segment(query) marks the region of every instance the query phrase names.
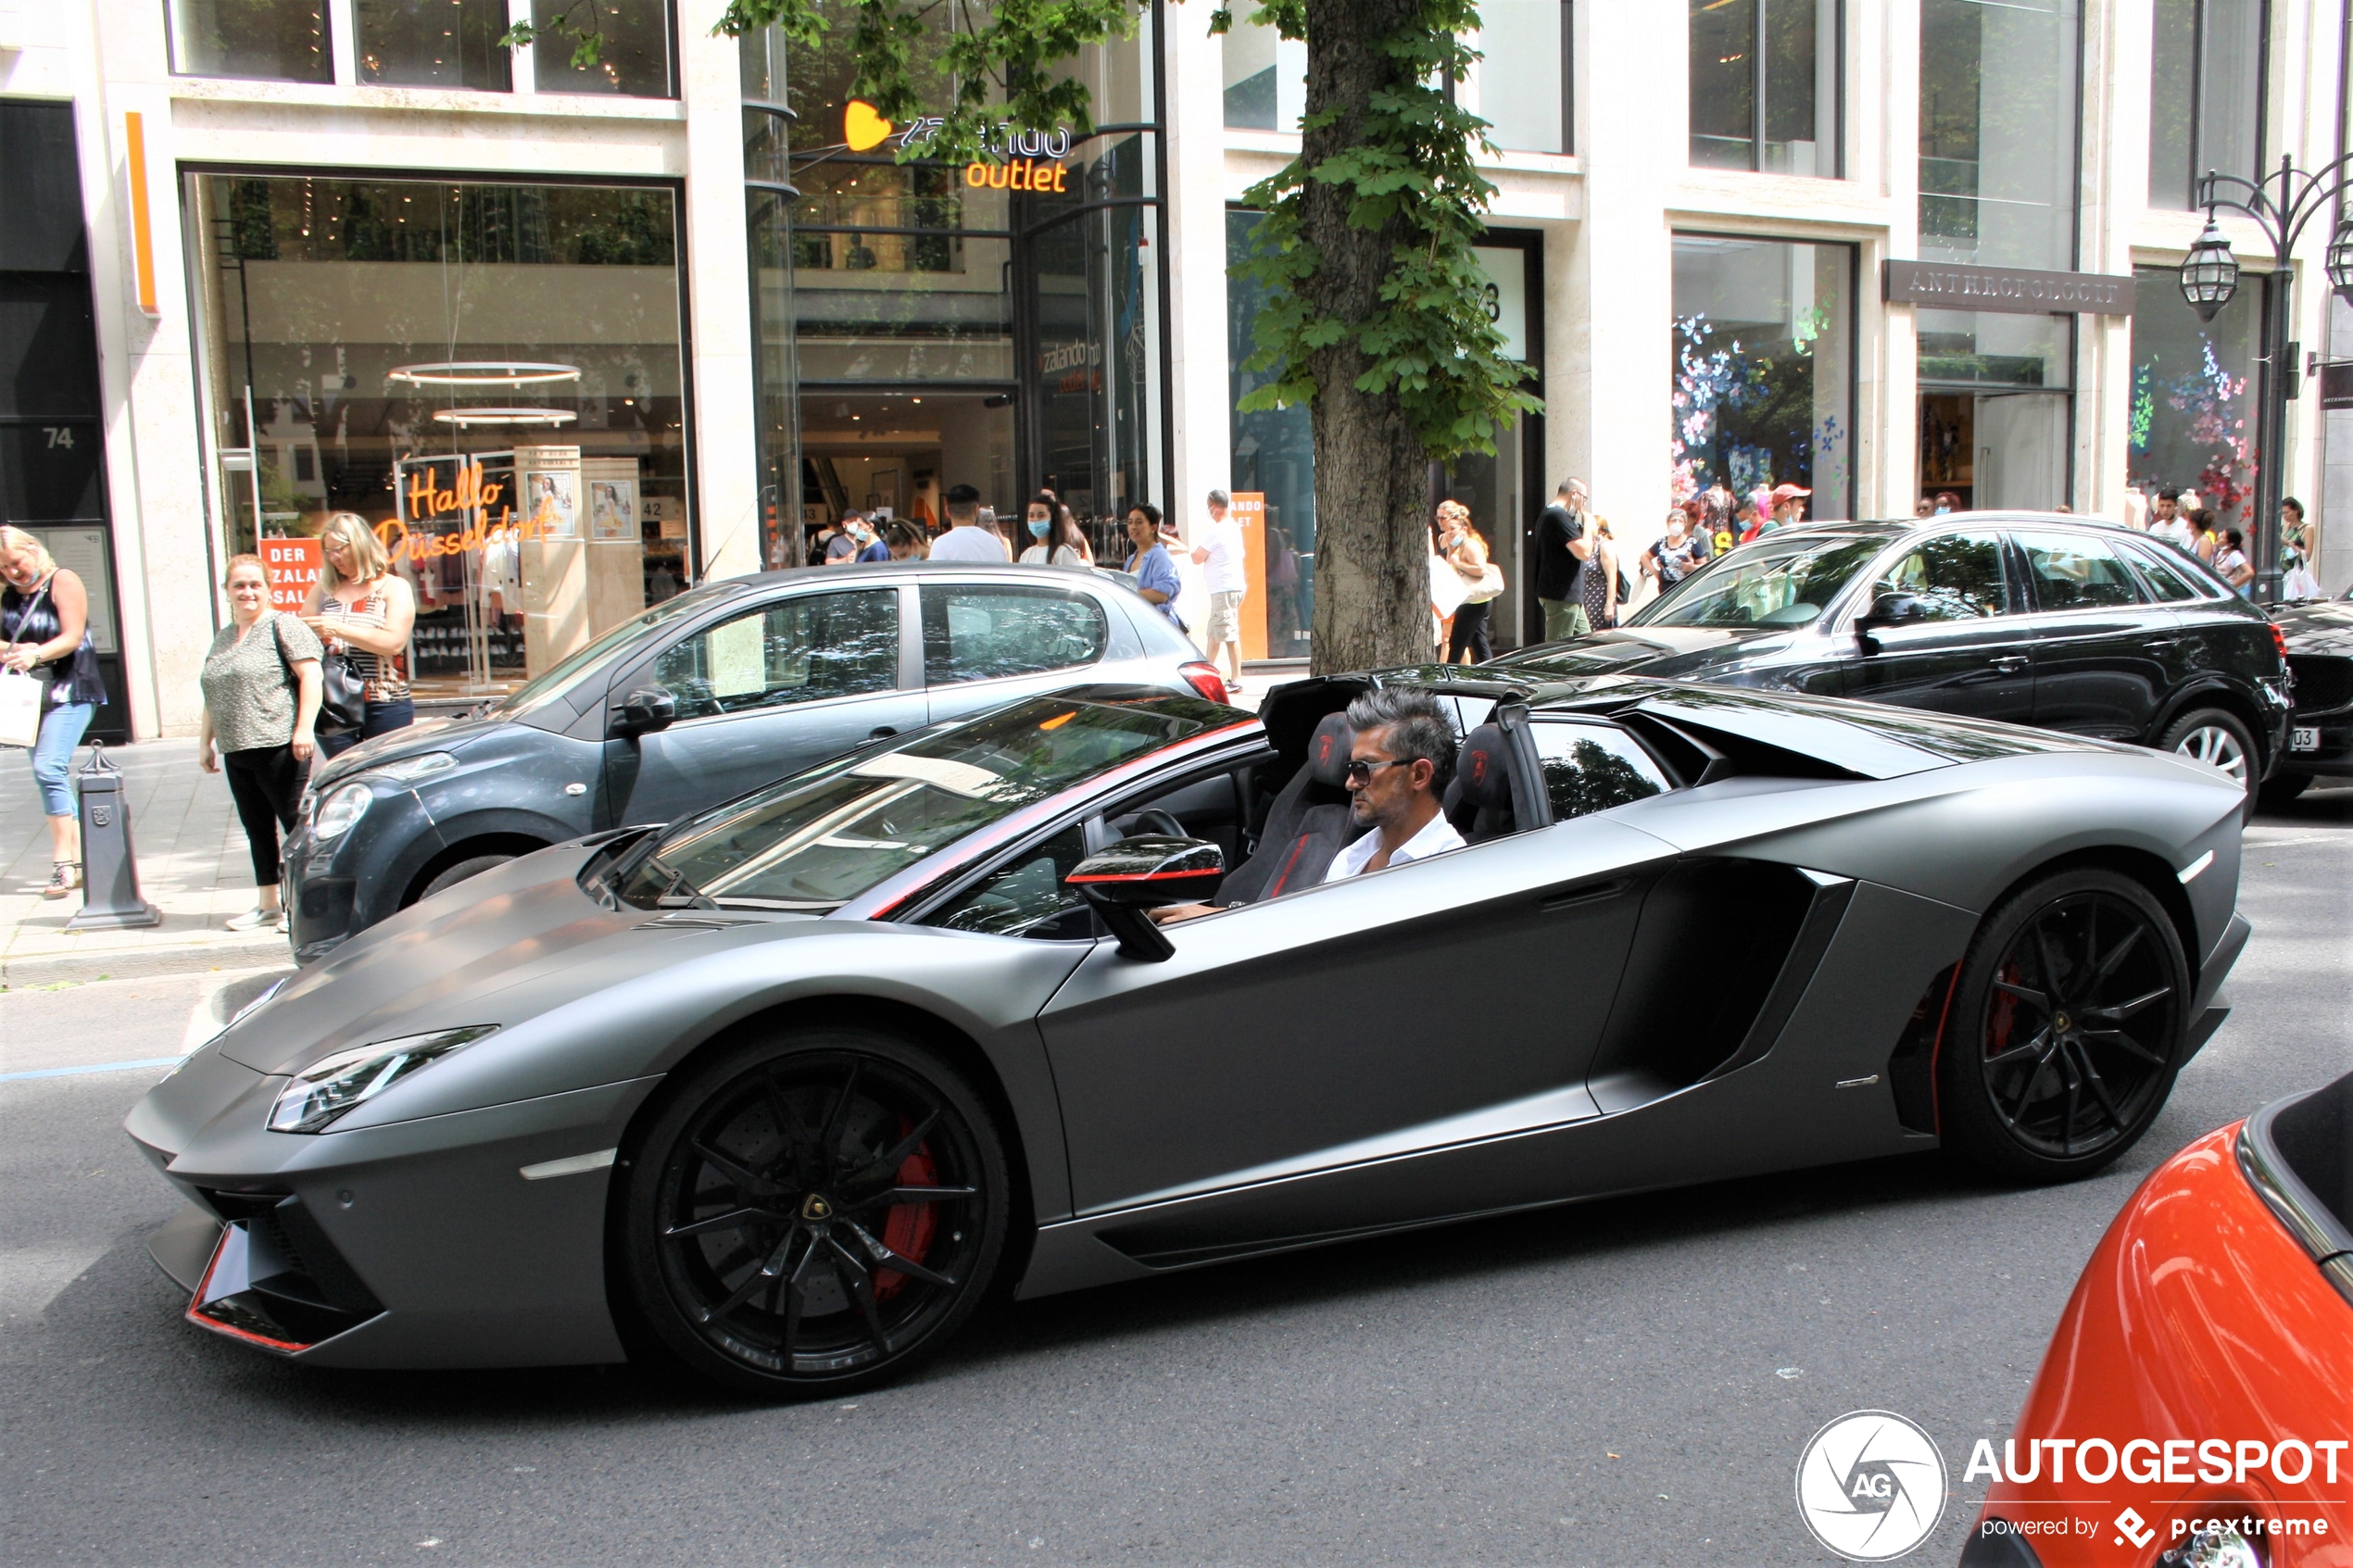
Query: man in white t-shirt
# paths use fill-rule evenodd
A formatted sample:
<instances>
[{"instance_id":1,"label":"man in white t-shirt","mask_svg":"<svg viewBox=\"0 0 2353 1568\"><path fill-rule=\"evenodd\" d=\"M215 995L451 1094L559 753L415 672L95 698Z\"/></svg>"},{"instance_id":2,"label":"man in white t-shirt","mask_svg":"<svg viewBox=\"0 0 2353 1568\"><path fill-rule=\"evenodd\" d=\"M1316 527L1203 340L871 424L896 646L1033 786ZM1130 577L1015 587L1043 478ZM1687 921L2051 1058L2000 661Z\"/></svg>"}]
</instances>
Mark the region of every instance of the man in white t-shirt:
<instances>
[{"instance_id":1,"label":"man in white t-shirt","mask_svg":"<svg viewBox=\"0 0 2353 1568\"><path fill-rule=\"evenodd\" d=\"M1221 648L1227 653L1227 684L1230 691L1240 692L1239 610L1247 590L1245 546L1240 525L1229 518L1230 499L1227 492L1216 488L1208 493L1206 504L1210 521L1191 554L1194 562L1205 568L1204 578L1211 604L1203 634L1209 659L1214 665L1219 663Z\"/></svg>"},{"instance_id":2,"label":"man in white t-shirt","mask_svg":"<svg viewBox=\"0 0 2353 1568\"><path fill-rule=\"evenodd\" d=\"M931 546L928 558L934 561L950 560L987 563L1009 563L1011 558L1001 536L979 524L979 491L966 483L950 487L944 499L944 508L950 526Z\"/></svg>"},{"instance_id":3,"label":"man in white t-shirt","mask_svg":"<svg viewBox=\"0 0 2353 1568\"><path fill-rule=\"evenodd\" d=\"M2162 539L2186 553L2195 553L2196 530L2182 513L2179 490L2171 487L2158 490L2152 517L2147 532L2153 536Z\"/></svg>"}]
</instances>

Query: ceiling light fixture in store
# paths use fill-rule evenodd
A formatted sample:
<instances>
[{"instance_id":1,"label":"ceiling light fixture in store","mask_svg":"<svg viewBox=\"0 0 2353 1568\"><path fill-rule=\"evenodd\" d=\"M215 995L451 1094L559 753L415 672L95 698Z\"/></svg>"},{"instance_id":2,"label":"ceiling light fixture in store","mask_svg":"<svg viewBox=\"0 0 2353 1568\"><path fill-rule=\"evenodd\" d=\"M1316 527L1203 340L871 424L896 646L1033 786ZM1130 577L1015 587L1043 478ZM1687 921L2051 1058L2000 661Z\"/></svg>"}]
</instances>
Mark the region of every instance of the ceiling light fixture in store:
<instances>
[{"instance_id":1,"label":"ceiling light fixture in store","mask_svg":"<svg viewBox=\"0 0 2353 1568\"><path fill-rule=\"evenodd\" d=\"M438 410L433 414L434 421L463 429L484 426L559 426L575 421L577 415L570 410L530 408L472 408Z\"/></svg>"},{"instance_id":2,"label":"ceiling light fixture in store","mask_svg":"<svg viewBox=\"0 0 2353 1568\"><path fill-rule=\"evenodd\" d=\"M565 364L518 361L452 361L399 366L386 372L387 379L420 385L459 387L513 387L579 381L583 373L580 368Z\"/></svg>"}]
</instances>

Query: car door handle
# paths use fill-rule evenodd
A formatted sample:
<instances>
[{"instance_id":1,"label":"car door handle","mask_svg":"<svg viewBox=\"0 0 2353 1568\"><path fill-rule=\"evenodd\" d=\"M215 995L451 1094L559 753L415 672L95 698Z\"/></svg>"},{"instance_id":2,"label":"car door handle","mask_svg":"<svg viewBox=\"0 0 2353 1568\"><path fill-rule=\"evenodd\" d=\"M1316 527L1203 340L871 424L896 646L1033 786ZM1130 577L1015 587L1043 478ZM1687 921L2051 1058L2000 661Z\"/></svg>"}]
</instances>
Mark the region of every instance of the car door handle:
<instances>
[{"instance_id":1,"label":"car door handle","mask_svg":"<svg viewBox=\"0 0 2353 1568\"><path fill-rule=\"evenodd\" d=\"M2008 673L2016 673L2027 669L2031 661L2027 656L2011 655L1998 657L1991 661L1994 669Z\"/></svg>"},{"instance_id":2,"label":"car door handle","mask_svg":"<svg viewBox=\"0 0 2353 1568\"><path fill-rule=\"evenodd\" d=\"M1540 900L1540 912L1549 913L1605 900L1627 891L1634 883L1631 876L1622 876L1595 884L1591 884L1546 896Z\"/></svg>"},{"instance_id":3,"label":"car door handle","mask_svg":"<svg viewBox=\"0 0 2353 1568\"><path fill-rule=\"evenodd\" d=\"M868 739L878 739L892 736L899 733L895 727L887 725L875 727L870 733Z\"/></svg>"}]
</instances>

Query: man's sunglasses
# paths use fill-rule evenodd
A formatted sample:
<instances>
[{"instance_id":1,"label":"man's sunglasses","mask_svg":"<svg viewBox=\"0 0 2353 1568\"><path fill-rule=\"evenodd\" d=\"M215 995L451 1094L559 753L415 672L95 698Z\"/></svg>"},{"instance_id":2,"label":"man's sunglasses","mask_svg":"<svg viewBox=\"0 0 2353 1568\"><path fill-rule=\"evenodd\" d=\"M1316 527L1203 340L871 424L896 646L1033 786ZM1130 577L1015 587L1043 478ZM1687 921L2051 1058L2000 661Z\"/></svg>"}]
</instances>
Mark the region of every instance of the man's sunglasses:
<instances>
[{"instance_id":1,"label":"man's sunglasses","mask_svg":"<svg viewBox=\"0 0 2353 1568\"><path fill-rule=\"evenodd\" d=\"M1368 785L1375 770L1390 766L1410 765L1414 759L1393 759L1363 760L1353 759L1348 763L1344 771L1345 783L1354 785Z\"/></svg>"}]
</instances>

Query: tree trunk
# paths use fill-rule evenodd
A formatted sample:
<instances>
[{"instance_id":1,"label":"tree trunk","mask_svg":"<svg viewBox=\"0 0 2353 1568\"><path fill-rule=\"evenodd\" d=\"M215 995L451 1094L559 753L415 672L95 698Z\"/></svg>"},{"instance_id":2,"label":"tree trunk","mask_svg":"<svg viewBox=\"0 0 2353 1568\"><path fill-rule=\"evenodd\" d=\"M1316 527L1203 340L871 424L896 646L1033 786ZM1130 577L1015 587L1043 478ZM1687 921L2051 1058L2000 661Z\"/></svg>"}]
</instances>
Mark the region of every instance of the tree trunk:
<instances>
[{"instance_id":1,"label":"tree trunk","mask_svg":"<svg viewBox=\"0 0 2353 1568\"><path fill-rule=\"evenodd\" d=\"M1309 357L1316 393L1311 405L1316 513L1313 668L1319 673L1427 661L1431 656L1426 453L1393 395L1359 392L1355 383L1372 362L1351 336ZM1415 24L1423 7L1415 0L1307 0L1308 65L1305 108L1310 119L1334 107L1342 111L1335 123L1303 133L1301 239L1319 258L1300 290L1312 307L1353 328L1377 312L1394 249L1406 233L1403 222L1372 232L1349 226L1350 191L1315 181L1311 171L1325 159L1359 143L1364 107L1400 69L1376 44Z\"/></svg>"}]
</instances>

